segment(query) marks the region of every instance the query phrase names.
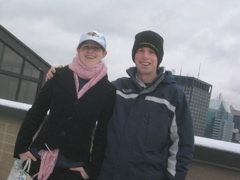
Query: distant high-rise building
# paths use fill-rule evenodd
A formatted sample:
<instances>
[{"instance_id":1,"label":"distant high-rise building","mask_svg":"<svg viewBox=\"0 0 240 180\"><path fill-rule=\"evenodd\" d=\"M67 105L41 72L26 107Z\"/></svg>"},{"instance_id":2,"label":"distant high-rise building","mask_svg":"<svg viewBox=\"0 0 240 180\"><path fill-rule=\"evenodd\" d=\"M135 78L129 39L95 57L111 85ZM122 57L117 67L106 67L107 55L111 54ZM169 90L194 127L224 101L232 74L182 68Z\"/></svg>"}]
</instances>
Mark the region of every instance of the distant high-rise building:
<instances>
[{"instance_id":1,"label":"distant high-rise building","mask_svg":"<svg viewBox=\"0 0 240 180\"><path fill-rule=\"evenodd\" d=\"M231 112L230 107L228 103L222 100L221 96L220 96L215 99L211 99L210 101L208 114L206 131L205 132L205 136L209 138L221 140L231 142L232 140L233 130L234 128L233 115Z\"/></svg>"},{"instance_id":2,"label":"distant high-rise building","mask_svg":"<svg viewBox=\"0 0 240 180\"><path fill-rule=\"evenodd\" d=\"M190 109L192 115L194 130L194 135L204 137L205 128L209 104L210 99L212 90L212 85L209 84L194 77L174 75L175 79L177 82L182 88L186 95L187 99L189 103Z\"/></svg>"},{"instance_id":3,"label":"distant high-rise building","mask_svg":"<svg viewBox=\"0 0 240 180\"><path fill-rule=\"evenodd\" d=\"M236 110L233 106L230 106L231 113L232 113L234 117L233 118L234 126L233 133L232 142L235 142L240 143L240 110Z\"/></svg>"}]
</instances>

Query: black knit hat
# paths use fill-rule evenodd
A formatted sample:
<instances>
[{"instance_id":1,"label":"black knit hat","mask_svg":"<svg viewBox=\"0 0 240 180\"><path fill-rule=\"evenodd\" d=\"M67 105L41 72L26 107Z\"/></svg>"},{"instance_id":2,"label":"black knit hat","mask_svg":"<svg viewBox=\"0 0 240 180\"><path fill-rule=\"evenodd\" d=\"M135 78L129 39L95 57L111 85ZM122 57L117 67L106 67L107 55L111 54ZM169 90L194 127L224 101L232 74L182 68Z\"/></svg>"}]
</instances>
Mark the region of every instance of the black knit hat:
<instances>
[{"instance_id":1,"label":"black knit hat","mask_svg":"<svg viewBox=\"0 0 240 180\"><path fill-rule=\"evenodd\" d=\"M137 34L136 33L135 40L132 51L132 58L134 62L135 54L138 48L145 47L146 47L150 48L154 50L158 58L158 67L162 61L163 53L164 55L163 47L163 43L164 41L162 37L158 34L152 31L144 31Z\"/></svg>"}]
</instances>

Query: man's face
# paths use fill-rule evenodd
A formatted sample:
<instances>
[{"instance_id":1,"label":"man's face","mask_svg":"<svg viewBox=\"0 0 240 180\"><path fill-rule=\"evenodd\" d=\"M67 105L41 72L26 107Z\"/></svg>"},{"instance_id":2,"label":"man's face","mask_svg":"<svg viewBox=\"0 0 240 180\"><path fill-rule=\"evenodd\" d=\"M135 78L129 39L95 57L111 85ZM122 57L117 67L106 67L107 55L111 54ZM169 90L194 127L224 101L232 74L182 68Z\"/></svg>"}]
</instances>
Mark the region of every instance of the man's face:
<instances>
[{"instance_id":1,"label":"man's face","mask_svg":"<svg viewBox=\"0 0 240 180\"><path fill-rule=\"evenodd\" d=\"M82 63L87 66L92 66L97 64L101 62L102 59L106 56L107 52L108 51L103 51L103 50L96 42L92 41L86 41L85 43L80 46L81 47L77 49L78 55Z\"/></svg>"},{"instance_id":2,"label":"man's face","mask_svg":"<svg viewBox=\"0 0 240 180\"><path fill-rule=\"evenodd\" d=\"M157 66L158 62L158 59L156 54L155 51L150 48L146 47L140 47L136 52L135 57L135 61L134 61L136 65L137 69L137 73L140 75L149 75L153 76L156 75Z\"/></svg>"}]
</instances>

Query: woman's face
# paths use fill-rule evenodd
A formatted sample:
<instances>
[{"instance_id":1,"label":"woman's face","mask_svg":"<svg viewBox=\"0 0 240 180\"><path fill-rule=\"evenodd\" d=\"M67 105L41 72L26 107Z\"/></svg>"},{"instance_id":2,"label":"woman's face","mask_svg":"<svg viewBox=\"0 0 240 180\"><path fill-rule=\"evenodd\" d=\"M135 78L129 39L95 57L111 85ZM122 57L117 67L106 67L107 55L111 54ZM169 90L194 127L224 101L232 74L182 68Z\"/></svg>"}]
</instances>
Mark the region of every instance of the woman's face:
<instances>
[{"instance_id":1,"label":"woman's face","mask_svg":"<svg viewBox=\"0 0 240 180\"><path fill-rule=\"evenodd\" d=\"M78 55L82 63L87 66L92 66L100 63L105 56L106 56L107 52L108 51L103 51L103 50L100 45L93 41L86 41L79 47L81 48L77 48Z\"/></svg>"}]
</instances>

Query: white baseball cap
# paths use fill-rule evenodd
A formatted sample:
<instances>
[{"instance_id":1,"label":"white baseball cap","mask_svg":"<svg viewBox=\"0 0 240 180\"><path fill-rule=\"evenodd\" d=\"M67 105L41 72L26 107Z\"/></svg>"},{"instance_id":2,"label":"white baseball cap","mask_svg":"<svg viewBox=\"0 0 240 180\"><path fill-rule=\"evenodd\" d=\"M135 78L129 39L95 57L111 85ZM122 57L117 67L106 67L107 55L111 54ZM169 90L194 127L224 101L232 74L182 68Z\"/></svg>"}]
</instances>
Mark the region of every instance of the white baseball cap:
<instances>
[{"instance_id":1,"label":"white baseball cap","mask_svg":"<svg viewBox=\"0 0 240 180\"><path fill-rule=\"evenodd\" d=\"M106 40L104 34L98 32L94 30L93 30L83 33L80 39L79 45L83 43L84 42L89 40L94 41L100 45L102 48L103 46L104 51L106 48Z\"/></svg>"}]
</instances>

